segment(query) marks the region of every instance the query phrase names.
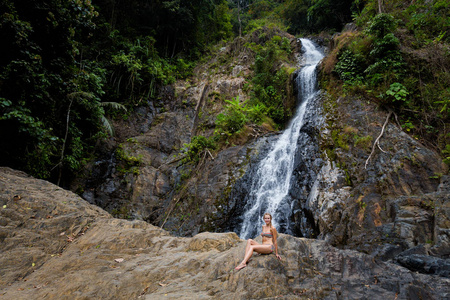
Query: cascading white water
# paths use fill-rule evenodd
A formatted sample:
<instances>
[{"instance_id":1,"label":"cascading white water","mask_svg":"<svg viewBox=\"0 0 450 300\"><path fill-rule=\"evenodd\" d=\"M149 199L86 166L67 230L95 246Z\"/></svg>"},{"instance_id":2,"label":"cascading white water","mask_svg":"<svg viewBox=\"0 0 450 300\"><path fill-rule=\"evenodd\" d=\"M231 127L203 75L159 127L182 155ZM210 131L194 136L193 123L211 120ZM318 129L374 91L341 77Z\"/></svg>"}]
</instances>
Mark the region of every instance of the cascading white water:
<instances>
[{"instance_id":1,"label":"cascading white water","mask_svg":"<svg viewBox=\"0 0 450 300\"><path fill-rule=\"evenodd\" d=\"M299 100L301 104L288 127L278 139L272 149L265 158L261 160L257 168L256 173L252 182L250 192L243 216L243 223L239 234L242 239L246 239L254 236L259 228L263 225L262 216L265 212L271 213L274 218L273 224L276 228L278 223L283 221L287 224L290 212L279 210L289 191L290 180L293 172L294 158L296 151L297 142L301 129L304 124L304 116L308 102L316 96L316 66L323 57L323 55L309 39L301 39L302 46L305 52L302 57L302 68L297 78L297 83L299 90ZM283 206L290 207L288 204Z\"/></svg>"}]
</instances>

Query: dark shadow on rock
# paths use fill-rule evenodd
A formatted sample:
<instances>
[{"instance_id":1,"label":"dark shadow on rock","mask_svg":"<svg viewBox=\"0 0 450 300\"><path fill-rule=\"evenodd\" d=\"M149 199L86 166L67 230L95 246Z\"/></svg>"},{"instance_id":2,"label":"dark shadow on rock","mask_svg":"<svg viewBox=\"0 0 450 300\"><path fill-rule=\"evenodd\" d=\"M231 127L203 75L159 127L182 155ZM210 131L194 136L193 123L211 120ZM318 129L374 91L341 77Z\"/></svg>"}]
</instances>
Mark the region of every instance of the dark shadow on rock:
<instances>
[{"instance_id":1,"label":"dark shadow on rock","mask_svg":"<svg viewBox=\"0 0 450 300\"><path fill-rule=\"evenodd\" d=\"M420 254L414 254L410 255L401 255L397 256L396 261L401 265L409 269L409 270L418 272L426 274L431 274L438 275L444 277L450 278L450 261L436 257Z\"/></svg>"}]
</instances>

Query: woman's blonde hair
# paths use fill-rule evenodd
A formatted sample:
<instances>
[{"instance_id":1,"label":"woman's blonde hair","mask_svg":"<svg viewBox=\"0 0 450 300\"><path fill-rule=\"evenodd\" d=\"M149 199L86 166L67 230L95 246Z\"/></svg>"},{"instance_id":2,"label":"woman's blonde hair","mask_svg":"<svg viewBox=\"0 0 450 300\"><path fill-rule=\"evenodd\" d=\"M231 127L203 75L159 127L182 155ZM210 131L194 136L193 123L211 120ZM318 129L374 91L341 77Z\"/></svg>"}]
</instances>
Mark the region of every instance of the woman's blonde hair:
<instances>
[{"instance_id":1,"label":"woman's blonde hair","mask_svg":"<svg viewBox=\"0 0 450 300\"><path fill-rule=\"evenodd\" d=\"M271 220L272 222L272 215L269 213L265 213L263 216L263 220L267 214L270 218L269 228L272 230L272 226L273 228L272 224Z\"/></svg>"}]
</instances>

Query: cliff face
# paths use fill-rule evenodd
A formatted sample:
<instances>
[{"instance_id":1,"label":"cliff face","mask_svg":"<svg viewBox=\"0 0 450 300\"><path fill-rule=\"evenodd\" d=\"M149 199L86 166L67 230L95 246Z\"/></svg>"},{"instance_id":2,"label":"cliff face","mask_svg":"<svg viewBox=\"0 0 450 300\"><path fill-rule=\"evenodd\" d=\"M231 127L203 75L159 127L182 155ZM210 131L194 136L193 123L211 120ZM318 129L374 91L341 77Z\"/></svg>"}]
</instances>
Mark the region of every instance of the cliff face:
<instances>
[{"instance_id":1,"label":"cliff face","mask_svg":"<svg viewBox=\"0 0 450 300\"><path fill-rule=\"evenodd\" d=\"M172 236L166 231L142 221L130 221L112 218L109 214L75 195L47 182L29 177L24 173L0 167L1 243L0 296L4 299L244 299L278 298L283 299L313 298L328 299L410 299L414 298L431 299L443 299L448 297L449 278L417 273L395 264L378 261L374 257L352 250L340 250L329 245L324 241L294 237L280 234L279 244L282 261L277 260L274 255L254 255L247 268L234 272L234 268L241 259L246 244L233 233L212 233L206 232L187 238Z\"/></svg>"},{"instance_id":2,"label":"cliff face","mask_svg":"<svg viewBox=\"0 0 450 300\"><path fill-rule=\"evenodd\" d=\"M368 253L376 254L384 259L390 259L401 252L416 247L426 247L426 252L447 259L450 254L448 231L449 209L448 168L442 161L437 153L429 149L402 131L401 127L395 122L395 117L371 104L354 97L333 99L325 94L321 99L325 109L325 123L322 127L319 142L322 151L326 153L327 161L320 168L316 168L316 193L306 201L305 208L310 211L320 232L319 238L324 239L337 246L347 247ZM372 146L377 138L380 145Z\"/></svg>"},{"instance_id":3,"label":"cliff face","mask_svg":"<svg viewBox=\"0 0 450 300\"><path fill-rule=\"evenodd\" d=\"M246 126L241 134L235 137L226 145L215 151L203 152L197 164L182 164L183 148L195 135L213 136L217 114L224 112L225 101L237 97L241 103L249 99L249 92L245 85L251 81L252 67L255 60L255 52L244 43L260 46L269 41L276 35L287 39L291 44L292 53L288 60L293 71L298 63L297 57L300 53L300 45L295 37L279 30L265 28L233 42L219 49L195 69L193 77L162 89L157 101L136 109L127 120L115 121L116 136L101 148L102 157L90 166L85 177L72 185L72 189L82 195L84 199L105 209L115 217L144 220L182 236L189 236L205 230L220 231L225 227L222 213L227 205L229 193L236 180L244 174L250 161L265 144L265 138L258 140L257 138L275 132L269 125L259 125ZM295 99L290 81L285 105L289 108L295 106Z\"/></svg>"},{"instance_id":4,"label":"cliff face","mask_svg":"<svg viewBox=\"0 0 450 300\"><path fill-rule=\"evenodd\" d=\"M440 274L442 270L426 271L428 259L447 259L450 254L448 168L437 154L404 132L393 117L374 104L354 96L334 97L323 92L315 102L315 113L307 112L307 121L301 130L290 193L294 204L292 222L296 224L295 234L324 240L337 247L360 251L386 261L395 261L416 270L409 260L400 257L407 255L422 255L413 261L423 260L422 272ZM235 229L245 203L241 202L248 190L253 168L276 140L278 133L265 126L250 126L229 145L214 152L203 152L198 164L182 164L181 148L196 135L211 136L214 132L216 115L223 111L224 100L239 96L242 102L249 98L245 85L251 77L254 58L251 51L243 46L244 42L258 44L276 34L290 39L293 51L292 64L301 52L297 39L284 33L268 31L248 36L245 40L238 39L222 48L213 56L195 70L195 77L161 90L160 101L138 108L130 118L116 123L117 136L103 150L104 157L96 162L83 182L75 182L73 190L78 190L84 199L105 209L115 217L144 220L179 236L191 236L204 231L220 232ZM292 103L296 92L291 86L288 98ZM379 147L372 144L379 138Z\"/></svg>"}]
</instances>

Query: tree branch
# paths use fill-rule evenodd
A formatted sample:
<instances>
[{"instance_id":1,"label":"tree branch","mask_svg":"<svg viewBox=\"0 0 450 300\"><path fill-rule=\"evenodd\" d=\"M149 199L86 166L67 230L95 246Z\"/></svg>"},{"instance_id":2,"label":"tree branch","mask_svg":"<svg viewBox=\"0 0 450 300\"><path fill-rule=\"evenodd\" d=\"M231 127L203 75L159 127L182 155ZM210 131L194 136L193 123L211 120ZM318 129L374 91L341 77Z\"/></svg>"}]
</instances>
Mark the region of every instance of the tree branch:
<instances>
[{"instance_id":1,"label":"tree branch","mask_svg":"<svg viewBox=\"0 0 450 300\"><path fill-rule=\"evenodd\" d=\"M373 145L372 150L370 154L365 163L365 168L366 170L369 161L374 153L376 146L378 146L382 152L384 152L379 145L379 141L383 134L386 126L392 114L392 111L389 111L389 113L382 127L381 133L380 134L375 141Z\"/></svg>"},{"instance_id":2,"label":"tree branch","mask_svg":"<svg viewBox=\"0 0 450 300\"><path fill-rule=\"evenodd\" d=\"M207 148L206 150L210 156L213 161L214 159L214 158L211 153Z\"/></svg>"},{"instance_id":3,"label":"tree branch","mask_svg":"<svg viewBox=\"0 0 450 300\"><path fill-rule=\"evenodd\" d=\"M169 211L162 225L161 224L161 228L163 228L169 216L175 207L177 203L178 203L181 198L182 197L179 197Z\"/></svg>"},{"instance_id":4,"label":"tree branch","mask_svg":"<svg viewBox=\"0 0 450 300\"><path fill-rule=\"evenodd\" d=\"M68 135L69 127L70 115L71 107L75 96L71 95L73 97L68 97L71 99L70 102L68 109L66 121L66 128L65 135L61 151L61 155L60 160L58 164L60 166L59 173L57 183L58 187L59 186L62 175L62 168L64 157L65 148Z\"/></svg>"}]
</instances>

